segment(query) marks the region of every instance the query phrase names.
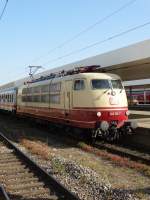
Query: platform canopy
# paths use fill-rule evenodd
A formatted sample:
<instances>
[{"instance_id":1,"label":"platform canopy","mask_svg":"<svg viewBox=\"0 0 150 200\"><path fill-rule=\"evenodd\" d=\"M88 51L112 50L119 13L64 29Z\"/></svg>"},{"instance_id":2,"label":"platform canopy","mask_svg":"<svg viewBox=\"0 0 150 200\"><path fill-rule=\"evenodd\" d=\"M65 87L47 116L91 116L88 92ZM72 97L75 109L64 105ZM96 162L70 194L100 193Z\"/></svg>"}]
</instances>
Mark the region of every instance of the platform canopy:
<instances>
[{"instance_id":1,"label":"platform canopy","mask_svg":"<svg viewBox=\"0 0 150 200\"><path fill-rule=\"evenodd\" d=\"M47 74L53 72L59 71L63 69L66 70L71 69L75 67L79 67L93 65L99 65L108 72L117 74L121 77L123 81L135 80L140 79L145 79L150 78L150 39L125 47L102 54L87 58L73 63L62 66L61 67L46 71L40 75Z\"/></svg>"}]
</instances>

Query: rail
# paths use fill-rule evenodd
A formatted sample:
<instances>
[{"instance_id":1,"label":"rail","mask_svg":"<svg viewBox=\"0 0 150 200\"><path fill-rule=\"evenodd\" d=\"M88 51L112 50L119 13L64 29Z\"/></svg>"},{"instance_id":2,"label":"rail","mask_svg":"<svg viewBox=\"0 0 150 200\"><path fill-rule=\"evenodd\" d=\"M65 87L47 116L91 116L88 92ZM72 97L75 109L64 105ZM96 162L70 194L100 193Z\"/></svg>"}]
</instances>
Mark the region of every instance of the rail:
<instances>
[{"instance_id":1,"label":"rail","mask_svg":"<svg viewBox=\"0 0 150 200\"><path fill-rule=\"evenodd\" d=\"M35 173L38 178L39 176L41 181L42 180L45 184L49 188L54 190L56 195L57 195L58 199L71 200L79 200L79 198L77 197L60 183L51 175L49 174L43 169L39 166L31 159L26 155L18 148L8 139L0 132L0 140L4 142L7 147L13 150L13 153L15 153L19 159L25 163L30 169L31 170Z\"/></svg>"},{"instance_id":2,"label":"rail","mask_svg":"<svg viewBox=\"0 0 150 200\"><path fill-rule=\"evenodd\" d=\"M106 145L108 144L104 144L103 142L103 144L99 142L98 141L95 145L94 143L94 147L99 148L97 149L102 149L107 150L107 152L118 155L119 156L128 158L133 161L137 161L147 165L150 165L150 159L148 159L144 157L137 155L134 154L132 150L130 151L133 153L127 152L125 151L125 147L112 145L113 144L109 144L109 146ZM131 149L127 149L130 147L126 148L126 150L130 150ZM118 148L115 148L116 147Z\"/></svg>"},{"instance_id":3,"label":"rail","mask_svg":"<svg viewBox=\"0 0 150 200\"><path fill-rule=\"evenodd\" d=\"M0 186L0 200L11 200L8 195L3 186L1 184Z\"/></svg>"}]
</instances>

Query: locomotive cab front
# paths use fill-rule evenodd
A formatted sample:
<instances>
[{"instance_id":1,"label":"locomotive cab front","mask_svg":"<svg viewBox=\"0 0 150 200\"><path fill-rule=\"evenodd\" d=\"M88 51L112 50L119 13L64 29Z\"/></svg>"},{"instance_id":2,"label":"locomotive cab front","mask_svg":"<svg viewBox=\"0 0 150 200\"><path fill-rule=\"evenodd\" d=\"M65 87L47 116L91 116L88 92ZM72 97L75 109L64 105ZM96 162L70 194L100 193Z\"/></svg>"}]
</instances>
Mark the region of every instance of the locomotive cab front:
<instances>
[{"instance_id":1,"label":"locomotive cab front","mask_svg":"<svg viewBox=\"0 0 150 200\"><path fill-rule=\"evenodd\" d=\"M99 73L87 73L84 78L77 80L79 85L76 94L76 90L73 94L73 103L76 108L80 109L82 121L83 120L90 124L92 132L92 138L96 138L98 135L107 140L112 141L120 138L120 136L132 131L132 129L136 127L136 124L132 124L127 121L129 113L127 100L126 93L121 80L119 76L113 74ZM84 110L84 113L82 114L81 110ZM82 85L85 81L85 86Z\"/></svg>"}]
</instances>

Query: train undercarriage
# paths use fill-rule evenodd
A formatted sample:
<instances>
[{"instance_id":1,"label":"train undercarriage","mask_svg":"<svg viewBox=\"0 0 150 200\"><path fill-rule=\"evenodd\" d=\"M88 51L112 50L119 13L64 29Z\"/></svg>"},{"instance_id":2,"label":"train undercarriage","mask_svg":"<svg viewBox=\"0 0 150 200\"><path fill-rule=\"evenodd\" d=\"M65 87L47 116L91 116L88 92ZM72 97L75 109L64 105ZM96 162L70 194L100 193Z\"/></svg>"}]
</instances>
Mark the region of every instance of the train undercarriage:
<instances>
[{"instance_id":1,"label":"train undercarriage","mask_svg":"<svg viewBox=\"0 0 150 200\"><path fill-rule=\"evenodd\" d=\"M96 128L91 130L91 140L93 144L98 138L99 138L106 141L111 142L117 141L121 138L126 135L135 133L135 129L137 128L137 123L133 121L132 122L126 121L128 122L124 122L123 126L119 127L117 127L117 123L115 122L111 122L109 125L107 121L102 121L104 122L99 123Z\"/></svg>"}]
</instances>

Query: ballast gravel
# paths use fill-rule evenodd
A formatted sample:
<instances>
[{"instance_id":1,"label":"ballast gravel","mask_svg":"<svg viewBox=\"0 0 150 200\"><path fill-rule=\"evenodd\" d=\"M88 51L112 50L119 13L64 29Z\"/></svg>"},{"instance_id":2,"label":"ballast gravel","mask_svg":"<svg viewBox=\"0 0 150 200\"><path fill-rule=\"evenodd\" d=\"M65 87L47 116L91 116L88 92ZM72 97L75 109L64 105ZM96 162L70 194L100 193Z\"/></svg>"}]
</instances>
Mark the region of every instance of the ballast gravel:
<instances>
[{"instance_id":1,"label":"ballast gravel","mask_svg":"<svg viewBox=\"0 0 150 200\"><path fill-rule=\"evenodd\" d=\"M138 198L136 197L128 191L121 189L112 189L112 188L109 182L106 178L104 179L100 178L98 174L93 170L89 168L79 165L74 161L64 158L54 154L52 156L51 155L49 160L44 160L41 156L33 154L27 150L27 149L20 145L16 144L18 148L28 155L28 156L36 162L45 170L52 175L67 188L71 191L82 200L138 200Z\"/></svg>"}]
</instances>

